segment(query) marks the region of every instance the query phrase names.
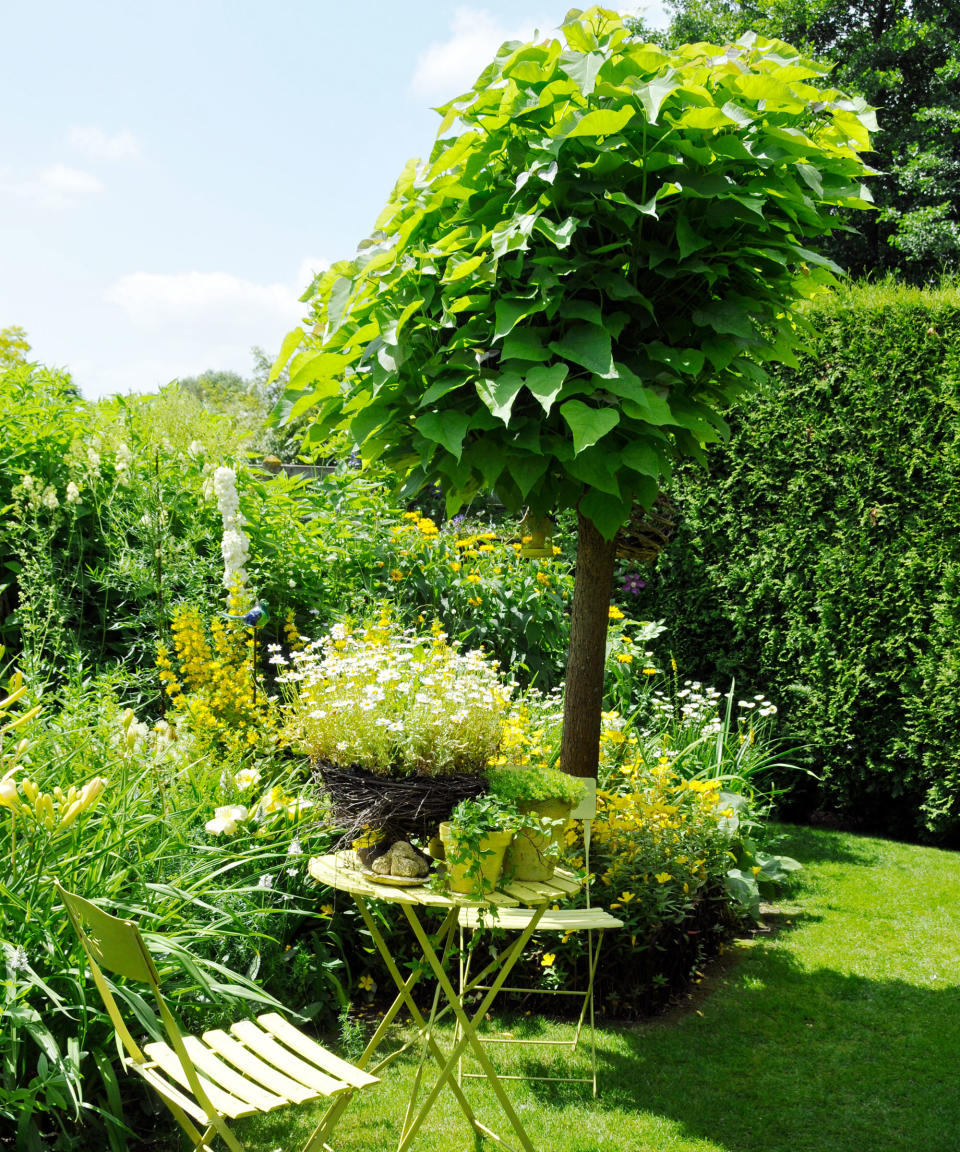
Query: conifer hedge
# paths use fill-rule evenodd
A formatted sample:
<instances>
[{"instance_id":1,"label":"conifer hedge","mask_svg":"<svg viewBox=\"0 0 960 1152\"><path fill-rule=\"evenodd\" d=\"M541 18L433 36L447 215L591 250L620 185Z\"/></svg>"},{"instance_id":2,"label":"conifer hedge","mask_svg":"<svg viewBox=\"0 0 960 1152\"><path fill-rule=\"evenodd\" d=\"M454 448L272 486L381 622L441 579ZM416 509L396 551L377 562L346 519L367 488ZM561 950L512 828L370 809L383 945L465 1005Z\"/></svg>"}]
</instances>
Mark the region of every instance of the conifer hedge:
<instances>
[{"instance_id":1,"label":"conifer hedge","mask_svg":"<svg viewBox=\"0 0 960 1152\"><path fill-rule=\"evenodd\" d=\"M773 386L733 414L730 444L714 450L709 476L690 468L676 478L670 492L682 508L682 527L648 586L647 613L666 619L679 665L700 675L766 691L781 703L785 732L807 747L801 758L821 776L820 783L799 793L809 809L822 808L892 835L960 845L960 284L920 291L887 284L846 288L815 312L816 337L797 370L783 368Z\"/></svg>"}]
</instances>

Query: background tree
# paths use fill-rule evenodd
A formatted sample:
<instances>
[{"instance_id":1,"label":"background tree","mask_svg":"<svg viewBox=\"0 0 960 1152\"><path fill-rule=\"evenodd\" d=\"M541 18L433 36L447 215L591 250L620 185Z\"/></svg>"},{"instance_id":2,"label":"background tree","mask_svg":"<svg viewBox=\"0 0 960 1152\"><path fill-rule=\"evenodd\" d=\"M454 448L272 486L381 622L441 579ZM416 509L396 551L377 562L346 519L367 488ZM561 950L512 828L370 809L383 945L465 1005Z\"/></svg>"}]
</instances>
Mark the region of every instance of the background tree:
<instances>
[{"instance_id":1,"label":"background tree","mask_svg":"<svg viewBox=\"0 0 960 1152\"><path fill-rule=\"evenodd\" d=\"M817 293L831 278L831 264L803 245L834 227L829 207L867 206L858 151L869 147L870 115L864 103L815 86L823 70L783 43L752 38L723 51L686 46L672 53L633 41L614 12L570 12L562 27L566 42L506 43L471 91L440 109L444 122L428 162L409 162L371 236L352 261L339 262L313 281L311 328L288 335L276 369L297 353L278 418L312 414L314 441L346 427L367 459L381 457L403 477L405 495L438 482L452 512L484 488L494 488L507 508L543 517L558 506L578 509L579 534L565 700L561 767L577 776L596 773L607 623L617 532L636 503L649 508L678 457L704 458L702 446L727 435L720 408L761 381L767 360L790 360L797 327L788 305Z\"/></svg>"},{"instance_id":2,"label":"background tree","mask_svg":"<svg viewBox=\"0 0 960 1152\"><path fill-rule=\"evenodd\" d=\"M837 232L829 247L830 254L853 274L893 271L918 283L960 266L960 5L931 0L667 0L674 17L666 34L655 34L640 21L630 22L634 35L669 45L706 40L717 44L736 39L748 30L783 39L834 63L832 78L842 89L861 93L878 111L879 129L875 137L875 151L866 158L878 172L871 187L880 212L858 220L859 234Z\"/></svg>"}]
</instances>

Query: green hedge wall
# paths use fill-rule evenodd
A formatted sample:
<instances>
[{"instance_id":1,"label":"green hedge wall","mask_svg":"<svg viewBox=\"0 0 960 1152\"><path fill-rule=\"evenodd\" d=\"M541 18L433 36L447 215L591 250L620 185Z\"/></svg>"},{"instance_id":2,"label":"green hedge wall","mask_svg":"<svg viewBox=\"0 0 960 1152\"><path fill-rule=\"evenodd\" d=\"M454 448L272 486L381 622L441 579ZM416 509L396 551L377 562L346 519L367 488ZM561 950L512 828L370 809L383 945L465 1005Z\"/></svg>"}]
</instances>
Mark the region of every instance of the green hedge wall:
<instances>
[{"instance_id":1,"label":"green hedge wall","mask_svg":"<svg viewBox=\"0 0 960 1152\"><path fill-rule=\"evenodd\" d=\"M745 690L767 691L781 706L784 733L807 747L801 758L822 777L817 787L800 790L801 802L895 836L960 844L960 284L920 291L887 284L847 288L814 314L816 336L798 371L785 370L762 397L749 400L734 414L732 441L713 455L710 473L685 471L671 490L684 518L676 540L648 583L645 614L667 618L670 642L682 668L726 684L733 675Z\"/></svg>"}]
</instances>

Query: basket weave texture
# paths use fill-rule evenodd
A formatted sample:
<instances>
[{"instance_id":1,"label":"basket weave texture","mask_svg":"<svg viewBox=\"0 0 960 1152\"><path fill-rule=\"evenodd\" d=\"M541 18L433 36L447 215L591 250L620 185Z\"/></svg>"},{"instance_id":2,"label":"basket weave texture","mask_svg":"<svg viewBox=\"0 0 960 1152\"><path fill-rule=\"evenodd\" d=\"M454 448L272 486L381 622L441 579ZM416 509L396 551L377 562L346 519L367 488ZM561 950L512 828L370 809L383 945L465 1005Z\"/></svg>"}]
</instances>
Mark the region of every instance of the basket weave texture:
<instances>
[{"instance_id":1,"label":"basket weave texture","mask_svg":"<svg viewBox=\"0 0 960 1152\"><path fill-rule=\"evenodd\" d=\"M643 564L652 564L671 541L676 528L678 509L665 493L660 493L649 511L638 504L634 505L630 520L618 532L616 538L617 556Z\"/></svg>"}]
</instances>

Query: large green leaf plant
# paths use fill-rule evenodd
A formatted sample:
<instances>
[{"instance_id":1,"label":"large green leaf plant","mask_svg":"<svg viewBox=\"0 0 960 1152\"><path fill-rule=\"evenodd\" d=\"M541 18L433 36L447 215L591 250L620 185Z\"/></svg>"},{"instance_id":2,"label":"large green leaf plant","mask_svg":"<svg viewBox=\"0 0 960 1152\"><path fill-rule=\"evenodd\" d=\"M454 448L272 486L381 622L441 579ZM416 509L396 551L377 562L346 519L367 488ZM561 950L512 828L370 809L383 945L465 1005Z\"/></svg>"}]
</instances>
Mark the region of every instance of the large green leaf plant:
<instances>
[{"instance_id":1,"label":"large green leaf plant","mask_svg":"<svg viewBox=\"0 0 960 1152\"><path fill-rule=\"evenodd\" d=\"M312 326L288 335L275 371L290 363L290 381L278 413L289 420L310 412L314 440L346 428L366 459L382 458L403 476L406 495L436 482L453 512L482 490L493 489L508 508L543 516L560 506L578 509L580 527L562 764L577 775L595 773L599 732L603 653L616 533L637 503L649 508L678 457L704 458L704 446L725 438L724 405L762 382L767 361L789 362L801 323L792 306L821 292L839 269L806 245L836 227L835 208L870 206L861 152L868 149L872 112L825 83L825 69L782 42L748 35L733 45L688 45L671 52L632 40L615 12L595 8L566 15L560 40L504 44L470 91L440 108L442 126L428 161L407 164L370 238L361 243L355 258L332 265L308 289Z\"/></svg>"}]
</instances>

